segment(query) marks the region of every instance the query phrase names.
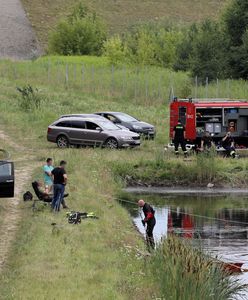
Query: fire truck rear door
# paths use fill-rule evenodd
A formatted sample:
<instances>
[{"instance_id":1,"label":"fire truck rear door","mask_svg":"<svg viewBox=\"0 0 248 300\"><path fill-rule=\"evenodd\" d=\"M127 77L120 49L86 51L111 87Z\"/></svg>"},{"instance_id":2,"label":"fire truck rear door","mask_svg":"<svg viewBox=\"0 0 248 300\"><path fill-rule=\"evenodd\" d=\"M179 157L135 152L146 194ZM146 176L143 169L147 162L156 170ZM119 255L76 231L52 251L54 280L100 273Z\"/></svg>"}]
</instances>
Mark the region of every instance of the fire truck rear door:
<instances>
[{"instance_id":1,"label":"fire truck rear door","mask_svg":"<svg viewBox=\"0 0 248 300\"><path fill-rule=\"evenodd\" d=\"M196 137L196 124L195 111L195 107L193 103L191 102L181 102L179 105L179 118L181 121L184 126L185 124L186 132L186 138L190 140L194 140Z\"/></svg>"}]
</instances>

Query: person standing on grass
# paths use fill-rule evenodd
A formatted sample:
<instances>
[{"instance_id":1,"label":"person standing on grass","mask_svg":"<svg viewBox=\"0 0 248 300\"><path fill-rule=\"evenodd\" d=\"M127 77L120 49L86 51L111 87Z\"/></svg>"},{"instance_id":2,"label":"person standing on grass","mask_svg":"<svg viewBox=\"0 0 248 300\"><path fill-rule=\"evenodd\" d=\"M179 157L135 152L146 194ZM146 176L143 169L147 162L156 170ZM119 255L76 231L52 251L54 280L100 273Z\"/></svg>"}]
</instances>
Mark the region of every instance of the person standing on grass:
<instances>
[{"instance_id":1,"label":"person standing on grass","mask_svg":"<svg viewBox=\"0 0 248 300\"><path fill-rule=\"evenodd\" d=\"M156 222L155 216L155 212L153 208L147 203L145 203L145 201L141 199L138 202L138 206L142 208L145 218L141 220L144 227L146 226L146 237L147 245L149 250L155 248L155 244L153 234L153 230L155 226Z\"/></svg>"},{"instance_id":2,"label":"person standing on grass","mask_svg":"<svg viewBox=\"0 0 248 300\"><path fill-rule=\"evenodd\" d=\"M43 167L44 179L45 191L48 195L49 194L52 192L53 183L53 179L52 172L54 168L53 166L53 162L52 158L47 158L46 163Z\"/></svg>"},{"instance_id":3,"label":"person standing on grass","mask_svg":"<svg viewBox=\"0 0 248 300\"><path fill-rule=\"evenodd\" d=\"M53 178L53 182L54 194L51 206L54 211L59 211L60 209L60 204L62 203L64 196L65 186L67 183L67 176L65 168L66 164L66 161L62 160L60 163L60 166L53 169L52 172Z\"/></svg>"},{"instance_id":4,"label":"person standing on grass","mask_svg":"<svg viewBox=\"0 0 248 300\"><path fill-rule=\"evenodd\" d=\"M178 120L178 122L176 126L174 126L173 133L173 140L175 148L175 153L177 157L179 154L178 148L179 146L180 145L184 153L185 158L187 155L186 145L185 138L185 127L181 122L181 120Z\"/></svg>"}]
</instances>

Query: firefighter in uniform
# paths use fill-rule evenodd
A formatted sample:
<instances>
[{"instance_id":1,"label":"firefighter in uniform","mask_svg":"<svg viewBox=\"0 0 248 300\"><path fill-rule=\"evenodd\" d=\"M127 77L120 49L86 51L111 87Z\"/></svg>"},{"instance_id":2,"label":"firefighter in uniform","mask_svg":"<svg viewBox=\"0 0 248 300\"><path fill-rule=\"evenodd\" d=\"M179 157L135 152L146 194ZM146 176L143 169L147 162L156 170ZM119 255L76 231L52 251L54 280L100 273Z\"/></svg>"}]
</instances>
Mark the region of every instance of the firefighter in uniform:
<instances>
[{"instance_id":1,"label":"firefighter in uniform","mask_svg":"<svg viewBox=\"0 0 248 300\"><path fill-rule=\"evenodd\" d=\"M179 153L178 149L179 145L180 145L184 153L185 158L187 155L186 145L185 138L185 128L183 124L182 126L181 120L178 120L178 122L176 126L174 127L173 132L173 140L175 148L175 153L178 157Z\"/></svg>"},{"instance_id":2,"label":"firefighter in uniform","mask_svg":"<svg viewBox=\"0 0 248 300\"><path fill-rule=\"evenodd\" d=\"M142 221L143 226L147 225L146 230L146 238L148 249L148 250L153 249L155 248L155 244L153 234L153 230L156 223L155 214L155 212L153 208L147 202L146 204L144 200L140 199L138 202L138 206L142 208L145 217Z\"/></svg>"}]
</instances>

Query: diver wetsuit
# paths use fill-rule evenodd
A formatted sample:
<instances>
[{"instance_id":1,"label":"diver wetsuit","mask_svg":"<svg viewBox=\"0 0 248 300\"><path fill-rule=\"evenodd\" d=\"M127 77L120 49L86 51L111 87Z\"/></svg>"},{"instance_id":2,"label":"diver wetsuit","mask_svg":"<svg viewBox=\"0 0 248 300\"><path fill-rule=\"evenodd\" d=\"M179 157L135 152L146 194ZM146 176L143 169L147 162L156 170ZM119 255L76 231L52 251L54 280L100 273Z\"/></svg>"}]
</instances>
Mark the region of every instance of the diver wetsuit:
<instances>
[{"instance_id":1,"label":"diver wetsuit","mask_svg":"<svg viewBox=\"0 0 248 300\"><path fill-rule=\"evenodd\" d=\"M148 249L150 246L153 250L155 248L155 244L153 234L153 230L156 223L155 214L155 213L154 209L147 203L145 203L143 207L143 212L145 216L145 218L143 221L147 224L146 233L146 238L148 246Z\"/></svg>"}]
</instances>

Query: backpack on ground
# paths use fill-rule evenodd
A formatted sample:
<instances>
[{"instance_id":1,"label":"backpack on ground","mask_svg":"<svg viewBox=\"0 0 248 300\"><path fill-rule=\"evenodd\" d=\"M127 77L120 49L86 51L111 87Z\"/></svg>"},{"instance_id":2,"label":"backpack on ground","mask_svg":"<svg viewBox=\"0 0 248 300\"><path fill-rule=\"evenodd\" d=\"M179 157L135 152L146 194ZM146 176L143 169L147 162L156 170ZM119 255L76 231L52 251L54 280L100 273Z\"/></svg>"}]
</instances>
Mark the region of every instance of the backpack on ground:
<instances>
[{"instance_id":1,"label":"backpack on ground","mask_svg":"<svg viewBox=\"0 0 248 300\"><path fill-rule=\"evenodd\" d=\"M23 200L26 201L32 201L33 197L32 193L29 191L28 191L24 193L23 196Z\"/></svg>"}]
</instances>

